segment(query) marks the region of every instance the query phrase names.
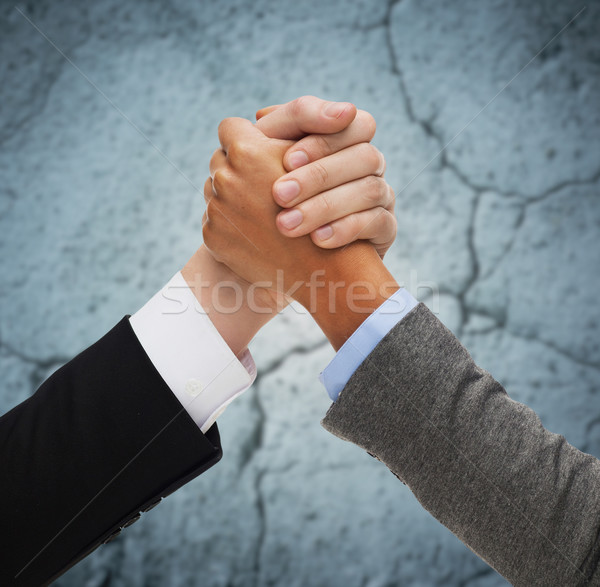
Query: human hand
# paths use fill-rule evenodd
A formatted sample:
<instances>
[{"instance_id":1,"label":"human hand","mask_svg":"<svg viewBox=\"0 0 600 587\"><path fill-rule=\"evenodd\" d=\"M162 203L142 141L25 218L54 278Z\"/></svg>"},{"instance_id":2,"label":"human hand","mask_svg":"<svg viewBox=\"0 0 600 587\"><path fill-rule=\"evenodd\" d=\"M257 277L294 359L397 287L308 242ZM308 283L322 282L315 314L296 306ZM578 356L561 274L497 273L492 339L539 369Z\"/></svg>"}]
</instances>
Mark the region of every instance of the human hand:
<instances>
[{"instance_id":1,"label":"human hand","mask_svg":"<svg viewBox=\"0 0 600 587\"><path fill-rule=\"evenodd\" d=\"M325 157L325 172L331 171L329 156L336 154L346 158L336 163L351 166L355 164L344 150L371 141L375 131L375 121L371 115L347 103L331 103L307 95L282 106L271 107L258 112L256 127L270 137L300 139L297 143L293 142L283 158L288 171L303 167L303 194L314 193L313 204L304 203L302 210L306 221L291 231L283 229L283 234L294 236L304 235L313 227L320 227L331 218L335 236L323 242L318 239L317 230L312 230L311 236L317 244L327 248L343 246L357 238L371 239L382 256L395 236L396 227L394 215L387 211L374 222L366 210L356 214L350 212L355 209L347 205L339 198L328 200L330 193L344 196L350 202L362 202L364 190L357 180L343 186L344 194L330 190L323 192L319 181L322 176L319 158ZM225 265L217 262L203 245L182 270L185 279L219 331L236 354L245 347L257 331L288 302L284 297L241 279ZM370 154L372 166L366 168L370 172L376 172L381 164L379 152L373 147ZM324 111L331 105L338 109L334 116L328 116ZM299 152L304 152L307 157L293 157ZM197 284L210 284L209 287L198 287ZM374 197L373 206L381 201Z\"/></svg>"},{"instance_id":2,"label":"human hand","mask_svg":"<svg viewBox=\"0 0 600 587\"><path fill-rule=\"evenodd\" d=\"M216 261L205 246L201 246L182 269L182 274L204 311L208 313L214 325L236 355L244 349L259 329L280 310L284 307L287 301L284 297L249 283L241 278L225 265ZM328 116L324 111L331 103L311 97L304 97L279 109L279 113L265 117L261 123L264 133L299 138L308 133L318 133L322 137L329 133L336 136L331 144L338 150L355 143L371 140L375 125L356 120L356 107L347 103L332 103L338 110L334 116ZM318 156L317 149L308 149L312 157ZM352 123L352 133L341 133ZM279 108L273 106L272 111Z\"/></svg>"},{"instance_id":3,"label":"human hand","mask_svg":"<svg viewBox=\"0 0 600 587\"><path fill-rule=\"evenodd\" d=\"M257 126L267 137L283 139L301 139L287 150L283 159L287 174L279 179L274 186L273 195L278 204L286 209L278 214L276 220L279 230L289 238L310 234L314 243L323 248L337 248L359 239L369 240L382 258L394 241L396 233L396 220L393 213L395 200L393 191L383 178L386 163L382 154L369 143L375 134L376 125L372 115L347 103L332 103L310 96L304 96L282 106L273 106L257 111ZM288 188L294 188L298 194L294 195ZM348 125L339 131L340 124Z\"/></svg>"},{"instance_id":4,"label":"human hand","mask_svg":"<svg viewBox=\"0 0 600 587\"><path fill-rule=\"evenodd\" d=\"M205 197L207 204L203 232L205 244L218 261L224 263L238 275L251 284L272 290L295 299L315 314L321 314L321 324L331 321L323 316L323 292L328 300L335 300L340 291L354 287L358 277L361 284L389 284L391 279L373 247L363 242L352 243L343 249L325 250L314 245L307 236L290 239L277 230L275 220L280 209L271 197L273 183L285 173L282 161L284 155L291 145L290 141L267 138L246 119L225 119L218 128L222 149L216 151L211 160L210 169L211 176L205 184ZM346 313L331 332L336 338L332 342L337 349L349 333L353 332L358 323L357 318ZM380 289L369 293L367 308L374 309L388 296ZM339 279L345 277L352 277L353 284ZM329 307L329 315L335 314L335 308ZM368 300L363 294L360 300ZM340 329L340 322L346 325Z\"/></svg>"},{"instance_id":5,"label":"human hand","mask_svg":"<svg viewBox=\"0 0 600 587\"><path fill-rule=\"evenodd\" d=\"M249 121L239 118L227 118L219 126L219 140L222 148L215 151L210 162L210 176L204 185L204 194L207 206L203 221L203 234L205 246L210 250L216 260L226 265L237 275L251 284L262 284L265 288L275 290L278 269L282 269L286 280L302 277L304 272L295 267L294 256L298 255L306 261L321 251L306 238L298 239L288 239L277 230L275 220L280 209L271 196L273 183L285 173L282 161L286 150L294 143L285 140L268 138Z\"/></svg>"}]
</instances>

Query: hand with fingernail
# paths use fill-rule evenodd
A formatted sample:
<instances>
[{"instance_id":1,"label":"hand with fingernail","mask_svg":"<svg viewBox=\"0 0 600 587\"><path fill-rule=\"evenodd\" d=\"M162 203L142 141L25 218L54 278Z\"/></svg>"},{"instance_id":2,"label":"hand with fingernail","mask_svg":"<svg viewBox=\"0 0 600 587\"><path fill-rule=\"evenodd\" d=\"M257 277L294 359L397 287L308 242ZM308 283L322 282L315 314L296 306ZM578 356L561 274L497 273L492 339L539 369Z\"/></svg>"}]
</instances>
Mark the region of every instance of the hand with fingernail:
<instances>
[{"instance_id":1,"label":"hand with fingernail","mask_svg":"<svg viewBox=\"0 0 600 587\"><path fill-rule=\"evenodd\" d=\"M218 130L222 148L215 152L210 163L210 178L206 181L204 194L207 204L203 233L205 244L216 260L226 265L237 275L254 286L262 286L275 294L296 300L310 311L336 349L366 316L342 310L346 306L341 302L338 315L329 309L330 297L344 296L348 287L358 279L382 286L369 297L365 313L381 304L390 292L383 291L387 283L394 291L398 286L383 264L374 245L354 234L349 238L344 237L344 247L327 250L311 242L328 227L322 225L322 220L332 218L333 223L345 221L363 207L371 206L381 198L375 188L370 194L377 194L353 204L344 202L346 196L352 199L371 184L379 186L378 176L372 180L369 175L383 171L383 159L377 150L366 143L360 143L330 155L326 165L306 164L285 175L284 158L290 156L293 143L287 140L269 138L247 120L231 118L223 121ZM326 287L318 291L317 280L321 277ZM294 224L288 220L299 215L301 219ZM281 211L281 202L293 208Z\"/></svg>"},{"instance_id":2,"label":"hand with fingernail","mask_svg":"<svg viewBox=\"0 0 600 587\"><path fill-rule=\"evenodd\" d=\"M279 229L283 247L308 234L315 244L324 249L341 248L355 240L363 239L371 242L381 257L395 239L396 223L393 213L393 194L382 178L385 163L380 153L368 144L375 134L375 121L371 115L346 102L328 102L312 96L304 96L286 104L273 106L259 110L255 127L266 137L288 141L279 155L279 169L270 182L280 179L268 189L273 208L272 225ZM226 265L217 261L203 244L182 270L184 278L225 340L236 354L246 347L257 331L287 303L282 296L241 278ZM254 309L245 304L234 314L221 311L215 307L213 287L197 288L196 283L235 283L245 301L250 297L258 303ZM286 203L280 197L280 187L287 182L298 186L296 194ZM296 224L292 226L286 214L292 214L291 221L296 217ZM339 176L339 168L348 168ZM246 239L244 244L254 248ZM213 195L211 182L209 196Z\"/></svg>"},{"instance_id":3,"label":"hand with fingernail","mask_svg":"<svg viewBox=\"0 0 600 587\"><path fill-rule=\"evenodd\" d=\"M396 233L396 220L394 214L395 197L391 187L384 181L385 161L382 154L370 143L375 133L375 121L370 114L347 103L324 103L313 97L304 97L283 106L271 107L257 112L257 126L263 133L272 138L291 139L301 138L284 155L283 164L288 173L276 181L273 187L273 198L284 210L277 215L277 226L284 236L295 237L310 234L314 243L323 248L337 248L359 239L371 241L382 258L394 241ZM338 132L326 134L327 125L353 115L352 123ZM312 118L302 127L296 117L293 124L288 122L300 108L305 108ZM321 113L320 118L313 113L319 108ZM313 101L312 110L305 107Z\"/></svg>"}]
</instances>

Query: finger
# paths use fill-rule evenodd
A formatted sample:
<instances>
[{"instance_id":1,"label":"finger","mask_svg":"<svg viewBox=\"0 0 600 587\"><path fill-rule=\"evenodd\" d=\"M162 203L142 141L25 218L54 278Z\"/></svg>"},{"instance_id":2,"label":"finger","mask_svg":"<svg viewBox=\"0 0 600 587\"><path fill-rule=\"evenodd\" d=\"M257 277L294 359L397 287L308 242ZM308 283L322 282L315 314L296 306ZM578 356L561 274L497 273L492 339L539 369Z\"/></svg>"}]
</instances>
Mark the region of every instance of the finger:
<instances>
[{"instance_id":1,"label":"finger","mask_svg":"<svg viewBox=\"0 0 600 587\"><path fill-rule=\"evenodd\" d=\"M390 194L390 198L388 206L386 206L386 210L387 210L393 214L394 214L394 210L396 201L396 196L394 191L391 186L388 185L388 189Z\"/></svg>"},{"instance_id":2,"label":"finger","mask_svg":"<svg viewBox=\"0 0 600 587\"><path fill-rule=\"evenodd\" d=\"M272 105L258 110L256 113L256 118L257 122L259 120L276 109L281 107L281 105Z\"/></svg>"},{"instance_id":3,"label":"finger","mask_svg":"<svg viewBox=\"0 0 600 587\"><path fill-rule=\"evenodd\" d=\"M329 249L341 247L357 240L369 240L375 247L377 251L382 258L392 244L396 236L397 224L395 216L383 208L374 208L369 210L355 213L319 228L311 233L311 238L315 244L323 248Z\"/></svg>"},{"instance_id":4,"label":"finger","mask_svg":"<svg viewBox=\"0 0 600 587\"><path fill-rule=\"evenodd\" d=\"M241 118L226 118L219 124L218 133L220 143L225 154L229 154L231 146L235 144L237 149L241 150L248 148L258 140L265 141L265 136L249 120Z\"/></svg>"},{"instance_id":5,"label":"finger","mask_svg":"<svg viewBox=\"0 0 600 587\"><path fill-rule=\"evenodd\" d=\"M319 194L301 203L290 210L285 210L279 213L276 220L280 232L289 237L296 237L308 234L322 226L357 212L379 207L386 209L390 202L391 195L389 187L383 178L372 176L368 176Z\"/></svg>"},{"instance_id":6,"label":"finger","mask_svg":"<svg viewBox=\"0 0 600 587\"><path fill-rule=\"evenodd\" d=\"M206 181L203 189L204 199L207 204L215 195L215 193L213 189L212 179L210 176Z\"/></svg>"},{"instance_id":7,"label":"finger","mask_svg":"<svg viewBox=\"0 0 600 587\"><path fill-rule=\"evenodd\" d=\"M209 173L211 178L214 178L215 171L226 166L227 162L227 158L225 152L221 148L215 150L210 160L209 165Z\"/></svg>"},{"instance_id":8,"label":"finger","mask_svg":"<svg viewBox=\"0 0 600 587\"><path fill-rule=\"evenodd\" d=\"M293 140L298 139L306 135L315 133L324 134L336 133L347 127L355 118L357 111L353 104L346 102L330 102L311 96L304 96L271 111L257 121L256 126L266 137Z\"/></svg>"},{"instance_id":9,"label":"finger","mask_svg":"<svg viewBox=\"0 0 600 587\"><path fill-rule=\"evenodd\" d=\"M283 176L274 183L273 190L273 195L276 201L280 206L289 208L317 194L354 180L371 175L380 175L385 165L385 160L382 154L373 146L367 143L362 143L347 148L341 151L297 169Z\"/></svg>"},{"instance_id":10,"label":"finger","mask_svg":"<svg viewBox=\"0 0 600 587\"><path fill-rule=\"evenodd\" d=\"M284 157L284 166L289 171L332 154L359 143L371 141L375 134L376 126L375 119L366 111L358 110L356 117L347 128L337 133L328 135L316 134L305 137L293 145L286 153Z\"/></svg>"}]
</instances>

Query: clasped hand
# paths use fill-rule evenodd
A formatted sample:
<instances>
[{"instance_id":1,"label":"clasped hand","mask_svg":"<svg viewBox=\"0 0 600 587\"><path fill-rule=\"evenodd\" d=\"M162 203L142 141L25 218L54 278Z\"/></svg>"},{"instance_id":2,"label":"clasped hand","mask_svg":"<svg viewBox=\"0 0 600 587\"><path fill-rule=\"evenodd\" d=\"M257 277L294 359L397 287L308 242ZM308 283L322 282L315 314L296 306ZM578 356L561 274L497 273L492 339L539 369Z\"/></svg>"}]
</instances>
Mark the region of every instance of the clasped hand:
<instances>
[{"instance_id":1,"label":"clasped hand","mask_svg":"<svg viewBox=\"0 0 600 587\"><path fill-rule=\"evenodd\" d=\"M252 293L255 314L263 314L262 323L254 316L256 330L290 299L296 299L316 317L324 295L328 299L346 292L345 285L315 293L315 280L322 277L339 284L347 277L372 276L374 270L382 277L390 279L380 260L393 242L396 232L393 192L383 177L385 166L384 157L370 142L375 132L375 121L371 115L347 103L331 103L308 96L281 106L270 107L258 112L256 125L245 119L228 118L219 125L220 147L210 161L210 175L204 186L206 210L203 220L203 236L206 249L222 267L227 267L243 286L245 293ZM373 298L373 304L379 304L385 297L378 292ZM191 268L188 263L184 275L190 283ZM258 290L262 292L257 306L254 299ZM223 320L211 313L212 320Z\"/></svg>"},{"instance_id":2,"label":"clasped hand","mask_svg":"<svg viewBox=\"0 0 600 587\"><path fill-rule=\"evenodd\" d=\"M382 258L395 238L394 193L384 179L385 161L383 155L369 143L375 132L375 122L368 113L355 110L352 105L333 103L350 122L342 131L328 135L321 133L307 137L296 143L282 138L295 138L305 130L327 130L328 122L321 113L328 105L315 98L306 97L264 114L255 126L245 119L233 118L224 120L219 127L220 148L214 154L210 164L210 176L205 185L206 211L204 221L204 241L217 260L225 263L238 275L248 281L274 284L283 272L283 286L302 280L331 260L322 250L343 247L359 239L369 240ZM335 118L337 124L346 122ZM310 235L311 240L300 237Z\"/></svg>"}]
</instances>

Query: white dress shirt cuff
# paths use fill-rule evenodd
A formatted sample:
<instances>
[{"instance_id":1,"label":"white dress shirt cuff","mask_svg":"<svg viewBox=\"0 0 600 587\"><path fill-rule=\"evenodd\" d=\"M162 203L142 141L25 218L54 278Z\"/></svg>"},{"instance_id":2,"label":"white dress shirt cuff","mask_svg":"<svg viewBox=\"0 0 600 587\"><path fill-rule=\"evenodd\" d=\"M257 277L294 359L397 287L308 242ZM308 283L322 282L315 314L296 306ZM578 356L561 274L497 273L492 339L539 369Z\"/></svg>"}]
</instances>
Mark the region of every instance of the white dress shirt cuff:
<instances>
[{"instance_id":1,"label":"white dress shirt cuff","mask_svg":"<svg viewBox=\"0 0 600 587\"><path fill-rule=\"evenodd\" d=\"M161 291L154 295L140 310L130 317L131 326L149 358L170 389L202 431L206 432L228 405L251 385L256 377L256 367L248 350L244 351L239 358L235 356L189 288L182 275L179 271Z\"/></svg>"}]
</instances>

